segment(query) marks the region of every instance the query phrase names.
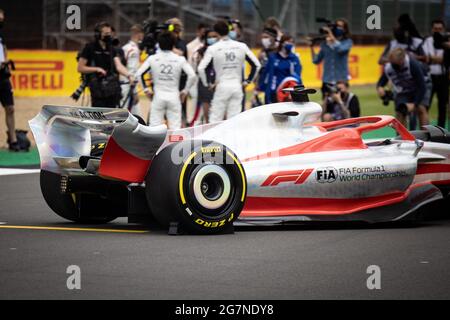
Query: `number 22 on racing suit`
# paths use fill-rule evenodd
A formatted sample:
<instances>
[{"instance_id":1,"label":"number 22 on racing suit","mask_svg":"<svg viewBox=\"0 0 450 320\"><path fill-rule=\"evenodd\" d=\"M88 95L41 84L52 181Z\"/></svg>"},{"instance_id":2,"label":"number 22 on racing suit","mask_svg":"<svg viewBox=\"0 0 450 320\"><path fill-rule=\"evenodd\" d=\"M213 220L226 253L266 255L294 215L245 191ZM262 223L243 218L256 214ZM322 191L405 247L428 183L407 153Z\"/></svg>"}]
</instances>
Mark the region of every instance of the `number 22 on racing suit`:
<instances>
[{"instance_id":1,"label":"number 22 on racing suit","mask_svg":"<svg viewBox=\"0 0 450 320\"><path fill-rule=\"evenodd\" d=\"M187 74L188 78L186 85L182 92L186 95L191 86L193 85L196 79L195 72L184 57L180 56L169 50L161 50L155 54L149 56L141 66L137 72L137 76L146 94L150 91L146 85L143 76L149 71L152 76L154 94L151 106L149 126L154 126L159 125L164 123L164 116L166 116L169 129L179 129L181 126L181 119L182 115L181 110L181 104L179 86L180 78L183 70Z\"/></svg>"},{"instance_id":2,"label":"number 22 on racing suit","mask_svg":"<svg viewBox=\"0 0 450 320\"><path fill-rule=\"evenodd\" d=\"M227 35L216 43L208 47L198 69L199 76L204 85L208 86L207 79L205 71L209 64L212 63L216 74L216 82L215 91L211 105L209 120L212 123L224 120L225 114L228 119L240 113L242 108L243 91L242 86L250 83L256 76L261 66L257 58L245 43L231 40ZM250 74L243 84L242 80L245 61L249 63L251 67Z\"/></svg>"}]
</instances>

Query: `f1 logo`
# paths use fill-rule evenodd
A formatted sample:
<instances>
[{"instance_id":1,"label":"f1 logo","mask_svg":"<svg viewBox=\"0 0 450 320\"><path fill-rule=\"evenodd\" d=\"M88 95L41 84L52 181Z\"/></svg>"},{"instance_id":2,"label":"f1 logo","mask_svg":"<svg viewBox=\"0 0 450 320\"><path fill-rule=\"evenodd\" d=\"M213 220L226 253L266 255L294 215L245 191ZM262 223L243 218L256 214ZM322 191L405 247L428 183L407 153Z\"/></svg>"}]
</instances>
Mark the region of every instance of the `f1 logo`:
<instances>
[{"instance_id":1,"label":"f1 logo","mask_svg":"<svg viewBox=\"0 0 450 320\"><path fill-rule=\"evenodd\" d=\"M281 183L286 182L292 182L295 184L303 184L313 171L313 169L302 169L298 170L284 171L279 171L272 174L265 180L261 186L264 187L271 186L275 186Z\"/></svg>"}]
</instances>

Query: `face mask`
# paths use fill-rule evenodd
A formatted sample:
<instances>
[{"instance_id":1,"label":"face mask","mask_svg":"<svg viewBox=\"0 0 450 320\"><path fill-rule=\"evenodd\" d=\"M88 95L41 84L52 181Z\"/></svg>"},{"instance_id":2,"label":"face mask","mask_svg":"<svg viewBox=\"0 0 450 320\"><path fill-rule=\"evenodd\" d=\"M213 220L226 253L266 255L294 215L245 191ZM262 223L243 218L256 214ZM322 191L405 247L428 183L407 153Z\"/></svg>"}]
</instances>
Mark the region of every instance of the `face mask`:
<instances>
[{"instance_id":1,"label":"face mask","mask_svg":"<svg viewBox=\"0 0 450 320\"><path fill-rule=\"evenodd\" d=\"M400 71L402 67L401 65L396 64L392 64L393 69L397 71Z\"/></svg>"},{"instance_id":2,"label":"face mask","mask_svg":"<svg viewBox=\"0 0 450 320\"><path fill-rule=\"evenodd\" d=\"M293 48L293 44L287 43L285 45L284 43L284 48L287 53L291 53Z\"/></svg>"},{"instance_id":3,"label":"face mask","mask_svg":"<svg viewBox=\"0 0 450 320\"><path fill-rule=\"evenodd\" d=\"M112 42L112 40L113 40L111 35L107 35L102 37L102 41L103 41L108 44Z\"/></svg>"},{"instance_id":4,"label":"face mask","mask_svg":"<svg viewBox=\"0 0 450 320\"><path fill-rule=\"evenodd\" d=\"M339 27L338 27L334 29L333 32L334 36L337 37L342 37L344 34L344 30Z\"/></svg>"},{"instance_id":5,"label":"face mask","mask_svg":"<svg viewBox=\"0 0 450 320\"><path fill-rule=\"evenodd\" d=\"M272 44L272 42L270 38L263 38L261 41L263 47L266 49L270 48Z\"/></svg>"},{"instance_id":6,"label":"face mask","mask_svg":"<svg viewBox=\"0 0 450 320\"><path fill-rule=\"evenodd\" d=\"M237 39L237 35L236 31L232 30L231 30L228 35L230 38L230 39L235 40Z\"/></svg>"},{"instance_id":7,"label":"face mask","mask_svg":"<svg viewBox=\"0 0 450 320\"><path fill-rule=\"evenodd\" d=\"M207 38L207 43L209 46L215 44L217 41L217 39L213 37L211 38Z\"/></svg>"}]
</instances>

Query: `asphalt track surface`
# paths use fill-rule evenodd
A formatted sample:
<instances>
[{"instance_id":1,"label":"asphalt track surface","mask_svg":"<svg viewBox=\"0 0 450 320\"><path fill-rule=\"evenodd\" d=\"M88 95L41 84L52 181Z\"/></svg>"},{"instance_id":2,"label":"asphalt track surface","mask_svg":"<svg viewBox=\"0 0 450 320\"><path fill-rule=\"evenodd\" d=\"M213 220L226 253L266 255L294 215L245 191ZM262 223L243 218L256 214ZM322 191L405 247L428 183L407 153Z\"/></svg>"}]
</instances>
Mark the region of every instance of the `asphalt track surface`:
<instances>
[{"instance_id":1,"label":"asphalt track surface","mask_svg":"<svg viewBox=\"0 0 450 320\"><path fill-rule=\"evenodd\" d=\"M138 225L127 225L125 218L106 225L85 226L69 223L56 216L46 205L40 194L38 173L31 174L0 176L0 230L0 299L382 299L450 299L450 220L429 221L416 226L390 225L377 228L358 225L318 226L263 229L238 229L234 235L207 236L169 236L162 230L148 230ZM66 284L67 276L66 269L70 264L81 267L81 290L68 290ZM367 290L367 268L370 264L381 267L381 290ZM23 229L24 225L33 229Z\"/></svg>"}]
</instances>

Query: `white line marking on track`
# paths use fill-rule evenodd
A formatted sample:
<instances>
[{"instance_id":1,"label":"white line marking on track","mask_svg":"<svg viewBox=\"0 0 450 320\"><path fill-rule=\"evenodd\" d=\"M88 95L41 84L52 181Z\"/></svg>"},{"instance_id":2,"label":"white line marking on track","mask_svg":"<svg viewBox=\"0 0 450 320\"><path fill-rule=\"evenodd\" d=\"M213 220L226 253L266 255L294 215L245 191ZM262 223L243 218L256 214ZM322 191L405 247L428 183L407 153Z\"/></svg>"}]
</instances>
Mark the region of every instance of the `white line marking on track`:
<instances>
[{"instance_id":1,"label":"white line marking on track","mask_svg":"<svg viewBox=\"0 0 450 320\"><path fill-rule=\"evenodd\" d=\"M6 224L6 222L0 222L0 225L2 225Z\"/></svg>"},{"instance_id":2,"label":"white line marking on track","mask_svg":"<svg viewBox=\"0 0 450 320\"><path fill-rule=\"evenodd\" d=\"M5 175L12 175L27 174L36 173L40 172L40 169L23 169L5 168L0 168L0 176Z\"/></svg>"}]
</instances>

